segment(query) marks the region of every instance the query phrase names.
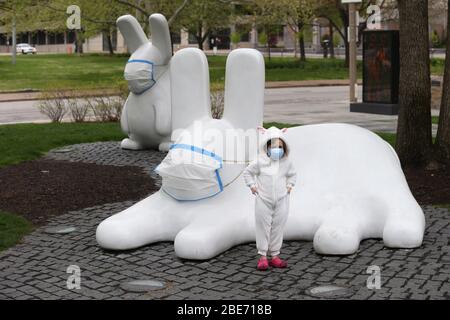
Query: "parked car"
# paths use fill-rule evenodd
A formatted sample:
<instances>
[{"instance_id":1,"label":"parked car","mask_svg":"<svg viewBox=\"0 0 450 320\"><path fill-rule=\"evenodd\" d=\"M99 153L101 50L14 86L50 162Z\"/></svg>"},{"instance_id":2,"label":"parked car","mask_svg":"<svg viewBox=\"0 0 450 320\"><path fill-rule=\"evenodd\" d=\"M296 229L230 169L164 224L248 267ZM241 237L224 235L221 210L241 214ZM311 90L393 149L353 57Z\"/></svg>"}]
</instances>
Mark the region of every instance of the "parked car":
<instances>
[{"instance_id":1,"label":"parked car","mask_svg":"<svg viewBox=\"0 0 450 320\"><path fill-rule=\"evenodd\" d=\"M28 54L28 53L35 54L37 53L37 51L35 47L33 47L26 43L21 43L16 45L16 51L17 53Z\"/></svg>"}]
</instances>

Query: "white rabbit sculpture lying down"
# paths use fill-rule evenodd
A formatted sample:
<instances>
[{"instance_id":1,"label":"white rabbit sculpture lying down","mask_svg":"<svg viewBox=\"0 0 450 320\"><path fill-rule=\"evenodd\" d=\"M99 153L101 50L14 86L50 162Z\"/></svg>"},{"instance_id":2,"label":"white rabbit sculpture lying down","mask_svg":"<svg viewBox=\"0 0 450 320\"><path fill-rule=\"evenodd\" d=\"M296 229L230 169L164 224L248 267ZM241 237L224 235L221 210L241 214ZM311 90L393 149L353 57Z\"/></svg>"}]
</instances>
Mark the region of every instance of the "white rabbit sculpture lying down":
<instances>
[{"instance_id":1,"label":"white rabbit sculpture lying down","mask_svg":"<svg viewBox=\"0 0 450 320\"><path fill-rule=\"evenodd\" d=\"M411 194L396 154L392 147L371 131L352 125L331 123L290 128L285 134L291 149L290 158L298 171L298 182L291 194L290 211L285 230L285 240L313 240L316 252L324 254L351 254L357 251L361 240L368 238L382 238L386 246L397 248L413 248L421 245L425 226L424 213ZM238 244L255 241L254 218L254 197L245 185L241 173L246 165L225 156L223 161L229 163L219 170L224 182L223 191L214 196L198 201L178 201L161 190L123 211L106 219L98 226L96 236L100 247L116 250L132 249L159 241L174 241L175 252L179 257L191 259L208 259ZM247 130L254 129L262 123L264 88L264 61L260 53L251 49L235 49L226 60L225 109L223 119L211 119L209 96L209 81L207 60L201 50L189 48L178 51L172 59L170 68L172 112L172 140L176 143L185 139L185 135L192 133L194 123L200 123L204 129L215 128L220 131L239 129ZM191 142L197 147L212 150L222 156L218 139L207 139L200 135ZM187 129L179 133L174 133L181 128Z\"/></svg>"}]
</instances>

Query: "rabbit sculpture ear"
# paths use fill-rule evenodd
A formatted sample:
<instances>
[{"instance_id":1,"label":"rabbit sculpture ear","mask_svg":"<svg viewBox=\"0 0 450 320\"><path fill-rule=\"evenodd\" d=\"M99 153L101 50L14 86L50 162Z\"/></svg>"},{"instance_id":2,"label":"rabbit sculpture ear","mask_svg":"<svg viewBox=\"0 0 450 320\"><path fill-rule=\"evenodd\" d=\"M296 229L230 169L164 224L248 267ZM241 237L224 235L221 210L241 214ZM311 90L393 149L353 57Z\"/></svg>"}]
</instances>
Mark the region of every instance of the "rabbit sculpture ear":
<instances>
[{"instance_id":1,"label":"rabbit sculpture ear","mask_svg":"<svg viewBox=\"0 0 450 320\"><path fill-rule=\"evenodd\" d=\"M149 20L151 32L151 37L152 45L156 47L160 52L163 60L162 64L167 64L172 56L172 51L170 35L168 23L165 17L161 14L155 13L150 16Z\"/></svg>"},{"instance_id":2,"label":"rabbit sculpture ear","mask_svg":"<svg viewBox=\"0 0 450 320\"><path fill-rule=\"evenodd\" d=\"M125 15L120 17L119 17L116 23L118 28L123 36L126 42L129 52L132 53L136 51L139 47L146 43L148 43L148 39L141 27L138 21L133 16L129 15Z\"/></svg>"},{"instance_id":3,"label":"rabbit sculpture ear","mask_svg":"<svg viewBox=\"0 0 450 320\"><path fill-rule=\"evenodd\" d=\"M259 126L257 127L257 131L263 134L268 130L264 128L265 127Z\"/></svg>"},{"instance_id":4,"label":"rabbit sculpture ear","mask_svg":"<svg viewBox=\"0 0 450 320\"><path fill-rule=\"evenodd\" d=\"M281 129L282 132L285 133L288 129L289 128L285 128Z\"/></svg>"}]
</instances>

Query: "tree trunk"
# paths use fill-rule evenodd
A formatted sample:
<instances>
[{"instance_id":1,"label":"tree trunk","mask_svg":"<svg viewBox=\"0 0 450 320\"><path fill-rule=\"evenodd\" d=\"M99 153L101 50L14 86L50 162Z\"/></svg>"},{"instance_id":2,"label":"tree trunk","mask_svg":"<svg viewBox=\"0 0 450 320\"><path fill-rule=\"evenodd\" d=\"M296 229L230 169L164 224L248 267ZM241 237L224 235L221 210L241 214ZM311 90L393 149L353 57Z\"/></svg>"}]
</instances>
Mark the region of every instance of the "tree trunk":
<instances>
[{"instance_id":1,"label":"tree trunk","mask_svg":"<svg viewBox=\"0 0 450 320\"><path fill-rule=\"evenodd\" d=\"M299 36L300 57L301 62L302 61L306 61L305 45L304 38L304 34L303 29L304 25L302 24L298 24Z\"/></svg>"},{"instance_id":2,"label":"tree trunk","mask_svg":"<svg viewBox=\"0 0 450 320\"><path fill-rule=\"evenodd\" d=\"M300 50L300 60L302 61L306 61L305 45L304 38L303 29L300 34L299 42Z\"/></svg>"},{"instance_id":3,"label":"tree trunk","mask_svg":"<svg viewBox=\"0 0 450 320\"><path fill-rule=\"evenodd\" d=\"M203 41L202 32L203 30L202 23L203 22L199 21L197 31L197 35L196 37L198 44L199 49L203 51Z\"/></svg>"},{"instance_id":4,"label":"tree trunk","mask_svg":"<svg viewBox=\"0 0 450 320\"><path fill-rule=\"evenodd\" d=\"M342 0L336 0L336 6L339 12L340 18L341 16L342 23L344 30L344 40L343 38L345 45L345 67L349 67L350 56L349 50L350 52L350 48L348 40L349 38L348 31L349 23L349 19L348 12L346 7L342 6L341 1Z\"/></svg>"},{"instance_id":5,"label":"tree trunk","mask_svg":"<svg viewBox=\"0 0 450 320\"><path fill-rule=\"evenodd\" d=\"M450 32L447 30L446 51L446 58L443 85L442 97L440 109L439 121L437 134L436 141L436 148L441 161L450 164ZM450 0L448 0L449 7L447 20L450 24Z\"/></svg>"},{"instance_id":6,"label":"tree trunk","mask_svg":"<svg viewBox=\"0 0 450 320\"><path fill-rule=\"evenodd\" d=\"M431 123L431 93L428 26L428 6L426 1L399 0L398 5L400 20L400 68L399 91L399 111L397 133L396 150L404 166L416 166L425 165L430 158L432 144Z\"/></svg>"},{"instance_id":7,"label":"tree trunk","mask_svg":"<svg viewBox=\"0 0 450 320\"><path fill-rule=\"evenodd\" d=\"M83 52L83 38L82 33L80 30L76 30L75 33L75 43L76 47L75 50L78 55L81 55Z\"/></svg>"},{"instance_id":8,"label":"tree trunk","mask_svg":"<svg viewBox=\"0 0 450 320\"><path fill-rule=\"evenodd\" d=\"M299 32L295 33L294 44L294 58L296 59L298 56L299 38L299 33L297 33Z\"/></svg>"},{"instance_id":9,"label":"tree trunk","mask_svg":"<svg viewBox=\"0 0 450 320\"><path fill-rule=\"evenodd\" d=\"M114 55L114 52L113 47L111 33L109 29L106 34L107 34L107 38L109 54L112 55Z\"/></svg>"},{"instance_id":10,"label":"tree trunk","mask_svg":"<svg viewBox=\"0 0 450 320\"><path fill-rule=\"evenodd\" d=\"M330 34L329 42L329 48L330 56L331 58L335 58L334 45L333 37L334 37L333 27L331 23L329 23L329 36Z\"/></svg>"}]
</instances>

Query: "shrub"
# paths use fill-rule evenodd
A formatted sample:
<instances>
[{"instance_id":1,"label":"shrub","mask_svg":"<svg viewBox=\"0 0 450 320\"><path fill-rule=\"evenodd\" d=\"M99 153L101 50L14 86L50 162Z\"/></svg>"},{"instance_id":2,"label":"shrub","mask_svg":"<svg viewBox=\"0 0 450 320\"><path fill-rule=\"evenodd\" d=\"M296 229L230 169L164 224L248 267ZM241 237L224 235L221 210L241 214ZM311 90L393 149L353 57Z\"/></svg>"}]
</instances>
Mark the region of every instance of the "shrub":
<instances>
[{"instance_id":1,"label":"shrub","mask_svg":"<svg viewBox=\"0 0 450 320\"><path fill-rule=\"evenodd\" d=\"M241 35L239 33L235 32L233 32L230 37L230 41L235 45L239 44L239 43L241 40Z\"/></svg>"},{"instance_id":2,"label":"shrub","mask_svg":"<svg viewBox=\"0 0 450 320\"><path fill-rule=\"evenodd\" d=\"M433 30L431 38L432 46L433 48L437 48L441 46L441 41L438 34L435 30Z\"/></svg>"},{"instance_id":3,"label":"shrub","mask_svg":"<svg viewBox=\"0 0 450 320\"><path fill-rule=\"evenodd\" d=\"M260 45L266 45L268 41L268 37L266 33L265 32L261 32L258 37L258 41Z\"/></svg>"},{"instance_id":4,"label":"shrub","mask_svg":"<svg viewBox=\"0 0 450 320\"><path fill-rule=\"evenodd\" d=\"M58 123L62 121L68 110L65 104L65 96L63 92L57 91L55 92L47 92L41 95L42 101L39 103L38 108L41 113L45 115L53 122Z\"/></svg>"},{"instance_id":5,"label":"shrub","mask_svg":"<svg viewBox=\"0 0 450 320\"><path fill-rule=\"evenodd\" d=\"M219 119L222 117L224 109L224 92L219 90L215 91L212 91L210 95L211 95L211 113L213 118L215 119Z\"/></svg>"},{"instance_id":6,"label":"shrub","mask_svg":"<svg viewBox=\"0 0 450 320\"><path fill-rule=\"evenodd\" d=\"M68 98L66 104L72 120L73 122L80 123L85 122L87 116L89 111L89 104L80 99L72 98Z\"/></svg>"},{"instance_id":7,"label":"shrub","mask_svg":"<svg viewBox=\"0 0 450 320\"><path fill-rule=\"evenodd\" d=\"M122 99L120 97L100 96L102 97L87 98L87 103L89 107L92 111L94 116L97 121L107 122L114 121L119 121L122 113L123 105Z\"/></svg>"}]
</instances>

